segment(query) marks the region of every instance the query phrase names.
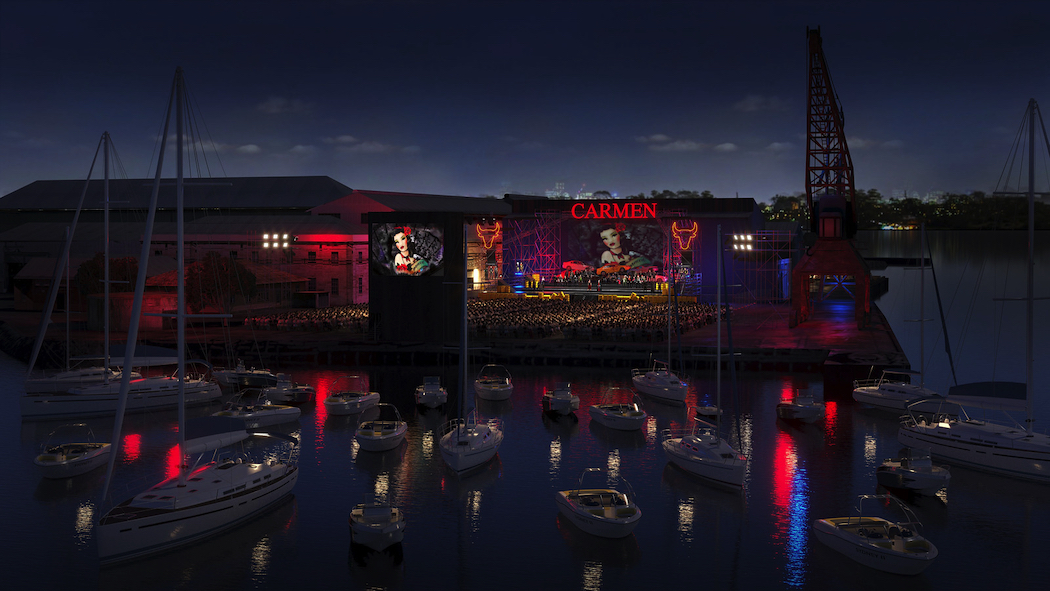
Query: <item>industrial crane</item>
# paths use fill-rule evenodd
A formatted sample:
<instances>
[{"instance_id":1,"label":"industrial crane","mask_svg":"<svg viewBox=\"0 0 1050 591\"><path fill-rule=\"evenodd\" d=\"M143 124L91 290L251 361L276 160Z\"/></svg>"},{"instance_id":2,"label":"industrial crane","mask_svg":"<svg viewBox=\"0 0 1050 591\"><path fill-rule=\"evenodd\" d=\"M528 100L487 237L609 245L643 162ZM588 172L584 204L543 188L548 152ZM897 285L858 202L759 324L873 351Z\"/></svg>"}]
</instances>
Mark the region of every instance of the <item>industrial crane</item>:
<instances>
[{"instance_id":1,"label":"industrial crane","mask_svg":"<svg viewBox=\"0 0 1050 591\"><path fill-rule=\"evenodd\" d=\"M823 52L820 32L818 28L813 30L807 29L808 55L808 85L806 187L810 219L809 231L804 239L806 250L798 264L793 268L791 293L792 311L788 325L794 327L808 318L812 311L813 297L823 297L824 278L853 276L855 283L855 316L859 328L870 324L871 305L870 290L870 269L852 242L857 230L857 215L855 204L854 171L845 136L842 111ZM814 295L814 279L819 282Z\"/></svg>"}]
</instances>

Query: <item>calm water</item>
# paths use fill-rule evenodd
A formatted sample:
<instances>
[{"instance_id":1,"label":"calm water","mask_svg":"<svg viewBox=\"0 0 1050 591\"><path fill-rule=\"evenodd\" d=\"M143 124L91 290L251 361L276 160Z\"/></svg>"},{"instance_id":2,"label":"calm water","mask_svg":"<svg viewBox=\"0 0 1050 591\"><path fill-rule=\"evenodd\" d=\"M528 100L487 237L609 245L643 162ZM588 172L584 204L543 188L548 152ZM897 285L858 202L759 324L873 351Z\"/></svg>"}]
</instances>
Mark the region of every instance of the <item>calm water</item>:
<instances>
[{"instance_id":1,"label":"calm water","mask_svg":"<svg viewBox=\"0 0 1050 591\"><path fill-rule=\"evenodd\" d=\"M229 589L277 588L348 589L535 589L638 589L702 585L722 589L821 589L1042 587L1050 578L1046 554L1050 546L1050 488L954 468L951 485L943 497L919 498L912 505L941 556L922 576L901 577L867 569L816 543L808 528L814 518L852 514L858 494L876 493L875 466L898 451L896 418L858 407L849 398L830 400L825 423L797 428L776 420L774 405L799 387L823 395L821 375L752 373L741 375L736 417L723 423L752 459L745 488L734 492L705 483L669 465L659 445L661 429L687 424L688 410L646 401L652 418L641 433L619 433L592 423L584 409L572 418L550 419L539 407L544 387L569 379L584 408L608 395L629 397L629 370L510 367L517 388L511 402L480 404L482 414L503 416L507 435L496 462L477 474L460 478L446 470L435 445L445 413L415 409L412 392L426 374L440 373L447 384L455 378L456 368L282 368L317 386L319 401L337 376L360 373L410 422L409 439L398 449L381 454L358 452L353 437L355 417L327 417L321 404L306 405L300 421L285 428L302 438L301 476L293 499L244 528L189 549L111 569L99 570L92 530L104 476L102 471L55 483L39 478L31 459L57 423L20 423L16 401L25 366L0 354L0 436L16 458L1 497L11 511L4 554L14 567L14 588ZM590 537L559 518L553 492L574 486L583 467L600 466L631 481L644 514L632 537L613 541ZM971 306L972 282L956 287L986 257L985 281L995 272L1023 282L1023 260L977 246L975 240L941 236L934 252L943 297L954 275L955 310L969 309L969 332L995 330L1000 314L983 295ZM128 416L116 484L117 491L134 491L164 476L172 462L175 416L173 412ZM400 553L351 552L346 517L352 505L380 497L403 508L409 525ZM1016 374L1020 324L1005 320L998 358L989 351L990 336L950 336L965 356L959 380L1023 379L1023 362ZM914 367L919 363L917 316L918 272L890 268L891 291L877 303L886 312ZM925 323L928 385L939 388L946 377L936 323ZM876 256L913 256L908 234L880 235ZM691 375L689 405L713 399L714 375L701 372ZM89 421L99 439L111 437L111 418ZM1038 395L1047 399L1047 370L1040 367ZM1036 416L1044 430L1050 420L1043 400ZM948 325L951 331L968 314L955 311ZM932 287L928 282L929 318L934 318ZM724 404L733 405L724 373ZM1039 336L1037 351L1047 351L1047 337ZM471 376L487 360L477 357ZM1048 276L1044 249L1042 276Z\"/></svg>"}]
</instances>

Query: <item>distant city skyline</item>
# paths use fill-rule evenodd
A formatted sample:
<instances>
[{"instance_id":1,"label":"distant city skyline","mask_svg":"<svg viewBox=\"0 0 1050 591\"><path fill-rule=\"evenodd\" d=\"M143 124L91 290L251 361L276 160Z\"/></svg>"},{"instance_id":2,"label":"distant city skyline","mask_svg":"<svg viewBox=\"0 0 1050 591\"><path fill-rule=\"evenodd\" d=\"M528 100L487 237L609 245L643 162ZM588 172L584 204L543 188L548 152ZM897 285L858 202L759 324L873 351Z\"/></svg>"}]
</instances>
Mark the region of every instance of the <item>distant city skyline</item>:
<instances>
[{"instance_id":1,"label":"distant city skyline","mask_svg":"<svg viewBox=\"0 0 1050 591\"><path fill-rule=\"evenodd\" d=\"M877 189L882 195L987 192L995 190L1029 98L1050 105L1050 3L1030 1L888 1L506 2L237 2L5 1L0 4L0 196L38 180L84 179L100 135L111 132L127 177L152 178L157 138L175 66L184 67L200 133L219 153L193 174L204 176L328 176L352 188L451 195L545 194L561 183L567 193L607 191L621 196L667 190L709 191L717 197L750 197L760 202L805 191L806 29L820 27L829 67L845 116L845 128L858 189Z\"/></svg>"}]
</instances>

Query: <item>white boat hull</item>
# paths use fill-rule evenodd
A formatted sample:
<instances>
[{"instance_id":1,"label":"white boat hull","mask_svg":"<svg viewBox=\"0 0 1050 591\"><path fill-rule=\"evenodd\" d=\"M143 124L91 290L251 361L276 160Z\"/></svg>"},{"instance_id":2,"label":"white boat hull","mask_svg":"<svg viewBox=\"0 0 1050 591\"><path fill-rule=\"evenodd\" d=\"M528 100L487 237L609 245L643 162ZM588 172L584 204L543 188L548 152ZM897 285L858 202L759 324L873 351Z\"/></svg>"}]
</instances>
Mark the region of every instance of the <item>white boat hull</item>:
<instances>
[{"instance_id":1,"label":"white boat hull","mask_svg":"<svg viewBox=\"0 0 1050 591\"><path fill-rule=\"evenodd\" d=\"M418 405L428 408L436 408L447 402L447 391L443 388L436 390L425 390L422 385L416 388L415 398Z\"/></svg>"},{"instance_id":2,"label":"white boat hull","mask_svg":"<svg viewBox=\"0 0 1050 591\"><path fill-rule=\"evenodd\" d=\"M786 402L778 403L776 408L777 416L784 420L790 420L810 423L818 421L825 417L825 407L823 403L803 404L795 404Z\"/></svg>"},{"instance_id":3,"label":"white boat hull","mask_svg":"<svg viewBox=\"0 0 1050 591\"><path fill-rule=\"evenodd\" d=\"M679 380L672 373L664 371L647 371L635 370L632 380L634 387L640 392L648 396L672 403L684 403L687 392L687 385Z\"/></svg>"},{"instance_id":4,"label":"white boat hull","mask_svg":"<svg viewBox=\"0 0 1050 591\"><path fill-rule=\"evenodd\" d=\"M109 443L76 443L74 444L64 444L40 454L35 459L35 464L40 468L42 476L49 479L57 479L73 477L89 472L105 465L108 461L112 448Z\"/></svg>"},{"instance_id":5,"label":"white boat hull","mask_svg":"<svg viewBox=\"0 0 1050 591\"><path fill-rule=\"evenodd\" d=\"M503 437L502 428L498 427L499 421L494 419L487 423L472 425L465 424L461 421L456 421L460 423L441 437L439 444L441 455L446 464L456 472L464 472L482 465L486 463L496 456Z\"/></svg>"},{"instance_id":6,"label":"white boat hull","mask_svg":"<svg viewBox=\"0 0 1050 591\"><path fill-rule=\"evenodd\" d=\"M641 517L642 511L636 507L598 506L591 508L577 504L569 499L570 495L579 493L585 495L600 490L572 490L560 491L555 494L555 499L561 514L567 519L582 530L592 535L605 538L622 538L631 535ZM607 490L606 493L617 493L613 490Z\"/></svg>"},{"instance_id":7,"label":"white boat hull","mask_svg":"<svg viewBox=\"0 0 1050 591\"><path fill-rule=\"evenodd\" d=\"M272 405L255 406L252 411L242 410L225 410L213 413L213 416L220 416L237 418L243 420L247 429L254 429L281 424L298 420L301 415L300 409L294 406Z\"/></svg>"},{"instance_id":8,"label":"white boat hull","mask_svg":"<svg viewBox=\"0 0 1050 591\"><path fill-rule=\"evenodd\" d=\"M885 463L876 470L877 483L885 488L908 490L927 495L931 495L946 487L950 480L950 473L942 468L938 471L920 471L901 468L899 464L894 465Z\"/></svg>"},{"instance_id":9,"label":"white boat hull","mask_svg":"<svg viewBox=\"0 0 1050 591\"><path fill-rule=\"evenodd\" d=\"M944 397L937 395L930 390L911 384L889 383L880 385L872 385L855 387L852 396L855 401L873 408L893 413L902 414L907 413L910 407L912 412L924 414L943 413L958 413L958 406L948 402Z\"/></svg>"},{"instance_id":10,"label":"white boat hull","mask_svg":"<svg viewBox=\"0 0 1050 591\"><path fill-rule=\"evenodd\" d=\"M645 423L647 416L643 411L633 408L629 408L625 410L610 410L604 409L597 405L589 407L589 413L593 420L603 425L612 429L627 431L639 430Z\"/></svg>"},{"instance_id":11,"label":"white boat hull","mask_svg":"<svg viewBox=\"0 0 1050 591\"><path fill-rule=\"evenodd\" d=\"M358 414L378 404L380 396L377 392L370 392L363 395L355 395L335 394L331 395L324 400L324 405L328 413L332 415L347 415Z\"/></svg>"},{"instance_id":12,"label":"white boat hull","mask_svg":"<svg viewBox=\"0 0 1050 591\"><path fill-rule=\"evenodd\" d=\"M393 429L383 428L365 428L368 426L363 424L357 431L355 437L361 449L367 451L385 451L393 449L400 445L405 439L407 431L407 424L403 422Z\"/></svg>"},{"instance_id":13,"label":"white boat hull","mask_svg":"<svg viewBox=\"0 0 1050 591\"><path fill-rule=\"evenodd\" d=\"M510 399L513 393L513 384L488 384L475 381L475 392L478 397L485 400L496 401L501 401Z\"/></svg>"},{"instance_id":14,"label":"white boat hull","mask_svg":"<svg viewBox=\"0 0 1050 591\"><path fill-rule=\"evenodd\" d=\"M871 530L883 530L883 524L894 525L889 522L875 518L852 519L848 529L841 526L848 518L818 519L812 524L812 530L819 541L857 562L878 570L903 575L917 575L928 567L939 553L934 546L920 537L904 538L897 536L892 539L881 533L876 533L877 537L870 537L855 533L858 529Z\"/></svg>"},{"instance_id":15,"label":"white boat hull","mask_svg":"<svg viewBox=\"0 0 1050 591\"><path fill-rule=\"evenodd\" d=\"M115 415L119 400L119 381L108 385L83 388L60 394L26 395L20 398L21 418L31 420L72 418ZM127 412L140 412L178 408L178 380L171 378L146 378L138 382L132 382L127 399ZM189 381L185 385L186 406L209 404L221 398L221 390L215 382ZM147 379L151 387L145 387ZM165 380L161 384L156 380Z\"/></svg>"},{"instance_id":16,"label":"white boat hull","mask_svg":"<svg viewBox=\"0 0 1050 591\"><path fill-rule=\"evenodd\" d=\"M406 523L400 511L394 508L382 506L368 507L363 507L359 505L352 510L349 520L352 542L380 551L403 541Z\"/></svg>"},{"instance_id":17,"label":"white boat hull","mask_svg":"<svg viewBox=\"0 0 1050 591\"><path fill-rule=\"evenodd\" d=\"M713 481L735 486L742 486L746 474L747 460L725 445L726 450L716 450L712 453L705 453L701 450L692 449L683 443L682 438L673 438L663 441L663 447L671 461L684 470L696 475Z\"/></svg>"},{"instance_id":18,"label":"white boat hull","mask_svg":"<svg viewBox=\"0 0 1050 591\"><path fill-rule=\"evenodd\" d=\"M180 506L172 506L172 501L158 501L155 507L127 508L125 503L115 508L104 516L95 530L101 564L111 564L175 549L218 534L246 522L284 498L292 492L298 477L298 468L284 464L271 466L272 477L252 486L241 488L236 481L229 484L230 488L217 488L213 499ZM205 495L213 492L201 490Z\"/></svg>"},{"instance_id":19,"label":"white boat hull","mask_svg":"<svg viewBox=\"0 0 1050 591\"><path fill-rule=\"evenodd\" d=\"M928 449L932 456L952 464L1010 477L1050 484L1050 436L1039 433L1028 435L1021 429L997 424L974 421L953 420L939 423L920 421L916 422L909 419L902 424L898 432L898 441L908 447Z\"/></svg>"}]
</instances>

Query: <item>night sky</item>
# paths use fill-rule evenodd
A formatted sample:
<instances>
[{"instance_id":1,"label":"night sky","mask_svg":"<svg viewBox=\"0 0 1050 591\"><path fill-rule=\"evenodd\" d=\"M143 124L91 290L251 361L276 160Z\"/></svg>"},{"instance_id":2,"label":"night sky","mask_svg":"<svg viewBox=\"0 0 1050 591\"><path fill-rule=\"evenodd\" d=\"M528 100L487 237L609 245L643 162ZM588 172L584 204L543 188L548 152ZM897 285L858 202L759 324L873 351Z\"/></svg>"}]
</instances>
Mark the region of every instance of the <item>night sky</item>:
<instances>
[{"instance_id":1,"label":"night sky","mask_svg":"<svg viewBox=\"0 0 1050 591\"><path fill-rule=\"evenodd\" d=\"M0 195L41 179L84 179L102 131L110 131L128 177L153 177L151 166L175 68L182 65L206 137L219 148L204 176L327 175L353 188L455 195L540 194L562 182L567 192L604 190L624 195L657 189L710 191L719 197L752 197L759 201L805 190L806 28L820 26L829 67L845 113L845 126L859 189L914 192L994 190L1030 97L1050 106L1050 1L727 2L510 2L131 1L123 2L0 0Z\"/></svg>"}]
</instances>

